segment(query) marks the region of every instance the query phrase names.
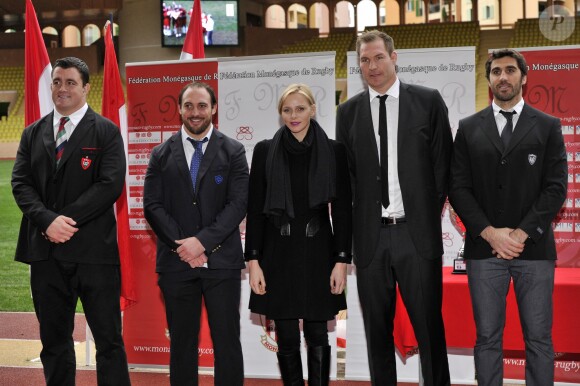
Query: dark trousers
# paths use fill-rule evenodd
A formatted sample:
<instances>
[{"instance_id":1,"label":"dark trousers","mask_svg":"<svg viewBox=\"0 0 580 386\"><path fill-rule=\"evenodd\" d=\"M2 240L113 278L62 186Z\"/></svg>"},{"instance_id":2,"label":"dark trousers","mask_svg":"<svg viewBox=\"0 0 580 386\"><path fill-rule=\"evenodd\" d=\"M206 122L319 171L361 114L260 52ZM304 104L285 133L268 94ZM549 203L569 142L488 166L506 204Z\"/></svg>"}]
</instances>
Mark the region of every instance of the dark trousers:
<instances>
[{"instance_id":1,"label":"dark trousers","mask_svg":"<svg viewBox=\"0 0 580 386\"><path fill-rule=\"evenodd\" d=\"M280 354L289 355L293 353L300 352L300 338L299 319L284 319L282 320L275 320L275 324L276 326L278 351ZM313 321L303 320L303 328L305 340L308 347L328 346L328 336L327 321Z\"/></svg>"},{"instance_id":2,"label":"dark trousers","mask_svg":"<svg viewBox=\"0 0 580 386\"><path fill-rule=\"evenodd\" d=\"M120 278L119 265L82 264L50 260L31 263L31 287L35 309L40 326L40 337L43 346L41 356L47 386L64 386L75 385L75 376L76 364L73 337L75 309L79 297L83 305L87 322L92 332L96 346L97 380L99 386L112 385L130 385L126 354L122 337L122 328L120 308Z\"/></svg>"},{"instance_id":3,"label":"dark trousers","mask_svg":"<svg viewBox=\"0 0 580 386\"><path fill-rule=\"evenodd\" d=\"M535 261L514 259L506 260L494 257L480 260L467 260L468 280L472 303L477 335L474 354L478 385L483 386L503 385L503 334L506 317L506 299L512 278L524 337L526 356L525 380L527 386L548 386L554 384L554 353L552 341L552 299L554 284L555 260L539 260Z\"/></svg>"},{"instance_id":4,"label":"dark trousers","mask_svg":"<svg viewBox=\"0 0 580 386\"><path fill-rule=\"evenodd\" d=\"M203 268L198 268L180 272L159 273L158 283L163 294L170 337L170 381L172 386L198 386L198 349L202 296L205 303L214 351L214 380L216 386L234 386L243 385L243 359L240 338L240 319L241 275L239 270L226 270L214 271Z\"/></svg>"},{"instance_id":5,"label":"dark trousers","mask_svg":"<svg viewBox=\"0 0 580 386\"><path fill-rule=\"evenodd\" d=\"M357 268L357 283L367 343L371 380L372 385L381 386L397 386L395 351L393 334L396 299L396 286L398 285L404 303L407 309L419 346L421 366L425 386L441 386L450 384L445 335L441 310L442 304L442 258L427 260L419 256L410 237L408 225L403 223L381 227L379 245L370 265L363 268Z\"/></svg>"}]
</instances>

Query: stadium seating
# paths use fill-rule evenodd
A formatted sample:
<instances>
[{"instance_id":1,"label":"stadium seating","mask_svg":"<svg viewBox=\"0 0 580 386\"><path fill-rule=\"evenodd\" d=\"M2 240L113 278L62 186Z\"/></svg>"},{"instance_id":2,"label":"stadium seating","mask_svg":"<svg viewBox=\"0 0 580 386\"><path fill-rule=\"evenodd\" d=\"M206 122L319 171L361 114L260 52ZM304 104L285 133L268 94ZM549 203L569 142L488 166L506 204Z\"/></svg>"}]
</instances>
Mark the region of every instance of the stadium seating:
<instances>
[{"instance_id":1,"label":"stadium seating","mask_svg":"<svg viewBox=\"0 0 580 386\"><path fill-rule=\"evenodd\" d=\"M516 22L513 30L481 30L478 22L417 24L371 27L369 29L377 28L386 32L393 37L397 49L444 47L477 46L476 67L480 68L487 55L487 49L505 46L517 48L524 47L567 45L580 45L580 28L575 28L569 37L557 36L560 40L549 39L539 30L539 19L521 19ZM17 142L24 127L24 67L0 67L0 90L16 91L18 94L15 102L11 104L7 117L0 118L0 142ZM282 48L276 53L291 53L336 51L336 78L345 80L346 76L346 52L355 50L356 37L354 33L332 33L327 37L308 39ZM91 90L88 96L88 103L97 112L101 112L103 74L91 74ZM482 72L477 70L477 109L487 104L487 82ZM575 17L576 26L580 25L580 17ZM485 35L486 41L482 41Z\"/></svg>"},{"instance_id":2,"label":"stadium seating","mask_svg":"<svg viewBox=\"0 0 580 386\"><path fill-rule=\"evenodd\" d=\"M540 23L538 19L521 19L516 22L514 29L514 34L510 42L510 46L515 48L524 47L550 46L569 45L576 45L580 44L580 28L578 28L580 21L580 17L574 17L575 24L569 29L561 27L552 29L549 29L548 36L540 31ZM567 33L572 30L571 36L566 37Z\"/></svg>"},{"instance_id":3,"label":"stadium seating","mask_svg":"<svg viewBox=\"0 0 580 386\"><path fill-rule=\"evenodd\" d=\"M479 24L475 22L460 22L456 23L416 24L374 27L368 29L378 29L384 31L394 38L396 49L443 47L468 46L478 46L479 40ZM356 36L349 33L331 33L327 38L314 38L283 47L278 53L290 53L336 51L336 75L337 79L346 78L346 52L355 50Z\"/></svg>"},{"instance_id":4,"label":"stadium seating","mask_svg":"<svg viewBox=\"0 0 580 386\"><path fill-rule=\"evenodd\" d=\"M337 78L346 78L346 52L354 49L356 38L353 34L347 33L334 33L325 38L315 38L299 42L292 45L283 47L279 52L283 54L309 52L316 52L335 51L336 53L335 65Z\"/></svg>"},{"instance_id":5,"label":"stadium seating","mask_svg":"<svg viewBox=\"0 0 580 386\"><path fill-rule=\"evenodd\" d=\"M0 67L0 90L12 91L16 91L18 95L15 102L10 105L8 112L8 117L3 117L0 121L0 142L18 142L25 125L24 88L24 67ZM87 98L88 104L97 112L101 113L103 74L91 74L90 80L91 88Z\"/></svg>"}]
</instances>

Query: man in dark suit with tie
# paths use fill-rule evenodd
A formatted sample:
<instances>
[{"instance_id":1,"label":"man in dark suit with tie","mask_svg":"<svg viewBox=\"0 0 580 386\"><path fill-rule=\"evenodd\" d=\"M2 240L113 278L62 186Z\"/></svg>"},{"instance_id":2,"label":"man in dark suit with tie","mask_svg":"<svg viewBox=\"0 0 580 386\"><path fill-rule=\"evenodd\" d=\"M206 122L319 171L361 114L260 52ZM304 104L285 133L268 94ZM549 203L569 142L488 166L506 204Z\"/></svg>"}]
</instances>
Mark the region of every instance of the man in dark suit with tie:
<instances>
[{"instance_id":1,"label":"man in dark suit with tie","mask_svg":"<svg viewBox=\"0 0 580 386\"><path fill-rule=\"evenodd\" d=\"M441 212L446 199L452 139L446 106L438 91L400 82L396 74L397 55L392 38L383 32L369 31L359 36L356 46L361 72L369 88L338 107L336 120L338 140L346 145L353 188L354 251L359 295L366 335L371 379L373 385L397 385L393 330L397 284L407 309L418 341L422 371L425 385L449 385L450 381L442 316L442 253Z\"/></svg>"},{"instance_id":2,"label":"man in dark suit with tie","mask_svg":"<svg viewBox=\"0 0 580 386\"><path fill-rule=\"evenodd\" d=\"M241 270L245 267L239 228L246 212L248 192L248 166L243 145L216 130L211 120L217 109L216 97L210 86L204 83L190 83L181 90L178 100L182 129L162 144L153 149L145 180L144 193L145 216L157 236L157 261L158 283L163 294L170 337L170 378L172 386L198 385L198 342L202 297L205 303L214 348L215 368L215 385L236 386L243 384L243 362L240 338L240 322Z\"/></svg>"},{"instance_id":3,"label":"man in dark suit with tie","mask_svg":"<svg viewBox=\"0 0 580 386\"><path fill-rule=\"evenodd\" d=\"M503 332L506 314L506 297L511 280L513 280L526 347L526 385L552 385L554 375L554 354L551 335L552 327L552 298L556 252L554 236L551 224L565 200L567 188L567 170L566 151L561 130L560 120L535 109L523 102L522 87L527 82L527 65L522 55L514 50L503 49L493 52L486 63L486 74L493 97L493 103L482 111L460 121L455 141L451 172L450 202L467 228L465 255L477 335L474 353L478 385L501 385L503 381Z\"/></svg>"},{"instance_id":4,"label":"man in dark suit with tie","mask_svg":"<svg viewBox=\"0 0 580 386\"><path fill-rule=\"evenodd\" d=\"M90 88L88 67L81 59L68 57L56 61L52 74L51 88L54 111L26 128L23 132L12 174L13 195L23 214L15 260L30 264L33 302L40 326L40 336L43 347L41 355L47 385L64 386L75 384L76 363L72 337L77 300L80 298L96 344L97 380L99 385L130 385L127 361L121 331L119 257L117 243L116 222L113 205L123 189L126 167L123 141L118 127L92 110L85 100Z\"/></svg>"}]
</instances>

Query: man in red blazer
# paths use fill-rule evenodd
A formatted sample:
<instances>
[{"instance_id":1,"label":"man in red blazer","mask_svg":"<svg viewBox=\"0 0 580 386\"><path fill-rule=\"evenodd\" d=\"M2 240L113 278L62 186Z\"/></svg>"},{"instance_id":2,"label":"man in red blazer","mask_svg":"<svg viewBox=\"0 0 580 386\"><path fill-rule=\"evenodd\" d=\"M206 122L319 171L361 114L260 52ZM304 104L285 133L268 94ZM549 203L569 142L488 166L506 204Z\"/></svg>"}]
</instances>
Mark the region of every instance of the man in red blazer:
<instances>
[{"instance_id":1,"label":"man in red blazer","mask_svg":"<svg viewBox=\"0 0 580 386\"><path fill-rule=\"evenodd\" d=\"M474 353L478 385L501 385L503 381L503 332L506 315L506 297L511 280L513 280L526 349L526 385L552 385L554 375L554 354L551 334L552 328L552 298L556 252L554 236L551 224L565 200L567 188L567 168L566 151L559 119L548 115L524 103L522 87L527 82L527 65L522 55L516 51L506 49L493 52L486 63L486 76L494 96L492 105L460 122L455 141L451 172L450 202L467 228L465 251L468 278L477 335Z\"/></svg>"},{"instance_id":2,"label":"man in red blazer","mask_svg":"<svg viewBox=\"0 0 580 386\"><path fill-rule=\"evenodd\" d=\"M396 74L397 55L392 38L383 32L371 31L362 34L357 41L357 50L361 72L369 88L338 107L336 122L338 140L346 145L353 190L353 243L359 295L366 335L372 385L395 386L397 382L393 330L397 285L408 311L418 342L423 376L426 386L449 385L450 381L442 316L442 253L441 212L446 199L452 144L452 136L445 103L437 90L400 82ZM380 124L384 118L385 124L383 133Z\"/></svg>"},{"instance_id":3,"label":"man in red blazer","mask_svg":"<svg viewBox=\"0 0 580 386\"><path fill-rule=\"evenodd\" d=\"M218 109L214 90L206 83L190 83L183 88L178 98L178 102L182 125L180 131L153 149L147 171L144 187L144 215L157 236L157 257L156 270L159 275L158 284L163 294L170 337L170 381L173 386L198 386L198 343L202 298L205 303L214 350L215 366L215 385L239 386L243 384L243 359L240 338L240 323L241 271L245 266L240 236L239 225L245 216L247 206L249 174L244 145L216 130L211 119Z\"/></svg>"},{"instance_id":4,"label":"man in red blazer","mask_svg":"<svg viewBox=\"0 0 580 386\"><path fill-rule=\"evenodd\" d=\"M123 189L126 167L123 141L118 127L92 110L85 100L90 88L88 67L81 59L68 57L56 61L52 74L51 88L54 111L26 128L22 136L12 174L13 195L23 214L15 259L31 265L31 286L35 310L40 324L40 336L43 347L41 355L47 385L74 385L76 364L72 337L76 304L79 297L96 343L97 377L98 385L130 385L127 362L121 331L120 296L120 272L115 215L113 205Z\"/></svg>"}]
</instances>

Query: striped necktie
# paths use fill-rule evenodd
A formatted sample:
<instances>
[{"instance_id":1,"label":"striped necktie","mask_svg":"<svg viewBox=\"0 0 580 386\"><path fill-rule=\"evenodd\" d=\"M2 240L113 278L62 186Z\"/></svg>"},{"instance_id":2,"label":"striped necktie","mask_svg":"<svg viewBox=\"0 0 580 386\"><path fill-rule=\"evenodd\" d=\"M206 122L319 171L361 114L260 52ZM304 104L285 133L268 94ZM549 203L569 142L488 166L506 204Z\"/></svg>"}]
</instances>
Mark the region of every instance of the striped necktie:
<instances>
[{"instance_id":1,"label":"striped necktie","mask_svg":"<svg viewBox=\"0 0 580 386\"><path fill-rule=\"evenodd\" d=\"M69 117L61 117L58 130L56 136L56 166L58 167L64 151L65 146L67 142L67 139L65 125L69 121Z\"/></svg>"}]
</instances>

